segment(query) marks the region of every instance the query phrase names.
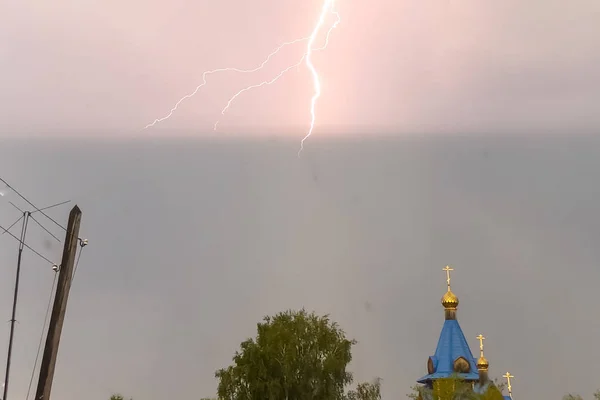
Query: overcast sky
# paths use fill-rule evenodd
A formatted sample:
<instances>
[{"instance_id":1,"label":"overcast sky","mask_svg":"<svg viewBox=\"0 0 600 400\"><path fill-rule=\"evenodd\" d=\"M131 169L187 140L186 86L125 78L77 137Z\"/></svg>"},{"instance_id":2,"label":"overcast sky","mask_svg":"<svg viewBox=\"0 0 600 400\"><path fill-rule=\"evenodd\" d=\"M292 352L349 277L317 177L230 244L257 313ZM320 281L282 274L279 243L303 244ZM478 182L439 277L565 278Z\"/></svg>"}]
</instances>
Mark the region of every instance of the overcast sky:
<instances>
[{"instance_id":1,"label":"overcast sky","mask_svg":"<svg viewBox=\"0 0 600 400\"><path fill-rule=\"evenodd\" d=\"M5 0L0 7L5 22L0 26L3 78L0 103L0 175L41 207L69 199L74 203L52 210L51 215L64 224L75 201L83 210L82 235L89 239L71 294L53 389L55 398L104 400L115 390L140 400L195 399L215 393L214 369L227 365L240 341L254 334L255 324L263 315L301 306L332 315L358 343L352 368L359 380L382 376L386 398L402 398L416 379L425 374L427 357L433 353L444 318L440 300L445 288L444 265L454 265L453 289L460 299L459 320L474 351L477 334L484 333L492 377L511 371L515 398L558 398L572 390L589 398L600 382L600 347L593 344L600 334L595 295L600 278L599 215L600 123L600 3L590 0L560 1L340 1L341 24L332 34L328 49L313 57L324 89L317 108L317 126L300 159L295 156L307 127L312 84L306 68L292 69L279 83L243 94L222 119L219 112L236 90L269 79L302 57L303 45L291 46L275 58L271 67L254 75L214 74L207 85L164 123L140 132L148 123L167 114L176 101L199 85L204 70L225 67L254 68L280 43L308 35L319 14L319 1L220 0L205 4L180 1L58 1L50 5L29 1ZM29 252L25 253L10 398L25 398L52 279L51 265ZM0 314L9 320L17 243L7 235L0 236ZM49 259L58 261L63 246L33 224L27 241ZM0 186L0 226L10 225L20 214L8 202L24 203ZM44 224L63 240L62 230L46 220ZM218 118L220 132L211 131Z\"/></svg>"}]
</instances>

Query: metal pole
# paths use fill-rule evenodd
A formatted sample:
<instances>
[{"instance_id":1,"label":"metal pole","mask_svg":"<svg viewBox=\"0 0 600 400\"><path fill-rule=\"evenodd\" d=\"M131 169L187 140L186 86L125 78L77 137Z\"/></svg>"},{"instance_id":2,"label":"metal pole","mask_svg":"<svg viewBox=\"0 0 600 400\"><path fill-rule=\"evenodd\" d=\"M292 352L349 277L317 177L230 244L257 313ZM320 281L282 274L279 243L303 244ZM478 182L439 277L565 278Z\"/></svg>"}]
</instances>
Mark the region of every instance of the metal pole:
<instances>
[{"instance_id":1,"label":"metal pole","mask_svg":"<svg viewBox=\"0 0 600 400\"><path fill-rule=\"evenodd\" d=\"M16 309L18 298L18 293L22 256L27 228L29 218L31 213L29 212L24 212L24 215L18 251L17 265L14 292L12 311L10 334L5 376L3 395L3 400L7 400L7 395L9 384L10 369L11 363L13 342L16 317Z\"/></svg>"}]
</instances>

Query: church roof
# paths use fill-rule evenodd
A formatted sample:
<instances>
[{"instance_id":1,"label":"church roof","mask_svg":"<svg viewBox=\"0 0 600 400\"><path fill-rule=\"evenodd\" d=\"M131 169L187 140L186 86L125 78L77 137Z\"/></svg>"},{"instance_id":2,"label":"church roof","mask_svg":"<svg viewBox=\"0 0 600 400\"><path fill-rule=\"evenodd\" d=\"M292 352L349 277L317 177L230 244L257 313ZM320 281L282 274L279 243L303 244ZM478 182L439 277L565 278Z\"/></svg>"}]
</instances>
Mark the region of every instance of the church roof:
<instances>
[{"instance_id":1,"label":"church roof","mask_svg":"<svg viewBox=\"0 0 600 400\"><path fill-rule=\"evenodd\" d=\"M456 375L454 371L454 361L460 357L465 358L470 366L470 372L457 374L460 378L470 381L474 381L479 379L476 363L462 330L457 320L452 319L450 320L445 320L439 339L435 354L431 359L433 364L433 372L420 378L417 382L422 383L442 378L447 378L451 376Z\"/></svg>"}]
</instances>

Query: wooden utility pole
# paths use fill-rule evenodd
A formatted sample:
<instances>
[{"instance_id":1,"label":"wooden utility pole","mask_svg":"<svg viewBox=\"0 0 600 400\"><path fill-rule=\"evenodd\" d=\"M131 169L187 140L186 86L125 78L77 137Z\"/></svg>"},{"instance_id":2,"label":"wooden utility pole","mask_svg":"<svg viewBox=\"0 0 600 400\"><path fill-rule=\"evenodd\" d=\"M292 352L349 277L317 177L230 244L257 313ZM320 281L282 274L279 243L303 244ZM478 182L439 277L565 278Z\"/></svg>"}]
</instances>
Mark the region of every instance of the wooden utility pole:
<instances>
[{"instance_id":1,"label":"wooden utility pole","mask_svg":"<svg viewBox=\"0 0 600 400\"><path fill-rule=\"evenodd\" d=\"M59 275L57 287L42 360L40 367L39 379L36 393L35 400L49 400L55 368L59 345L66 309L73 273L77 249L79 242L79 232L82 214L77 204L70 212Z\"/></svg>"}]
</instances>

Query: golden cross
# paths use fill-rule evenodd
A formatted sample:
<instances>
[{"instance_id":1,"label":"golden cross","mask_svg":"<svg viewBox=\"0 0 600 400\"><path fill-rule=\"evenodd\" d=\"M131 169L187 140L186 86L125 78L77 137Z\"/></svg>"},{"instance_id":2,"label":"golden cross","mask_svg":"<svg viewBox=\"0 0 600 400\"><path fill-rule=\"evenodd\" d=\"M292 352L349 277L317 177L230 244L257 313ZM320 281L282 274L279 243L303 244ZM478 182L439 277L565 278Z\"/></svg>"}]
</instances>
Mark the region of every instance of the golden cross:
<instances>
[{"instance_id":1,"label":"golden cross","mask_svg":"<svg viewBox=\"0 0 600 400\"><path fill-rule=\"evenodd\" d=\"M507 373L502 376L507 379L507 386L509 394L511 397L512 399L512 389L510 379L515 377L508 372L505 372Z\"/></svg>"},{"instance_id":2,"label":"golden cross","mask_svg":"<svg viewBox=\"0 0 600 400\"><path fill-rule=\"evenodd\" d=\"M451 267L447 266L442 270L446 272L447 276L447 283L448 291L450 291L450 271L454 271L453 270Z\"/></svg>"},{"instance_id":3,"label":"golden cross","mask_svg":"<svg viewBox=\"0 0 600 400\"><path fill-rule=\"evenodd\" d=\"M482 335L481 334L477 336L478 341L479 339L480 345L480 351L482 357L483 355L483 348L484 350L483 342L486 338Z\"/></svg>"}]
</instances>

